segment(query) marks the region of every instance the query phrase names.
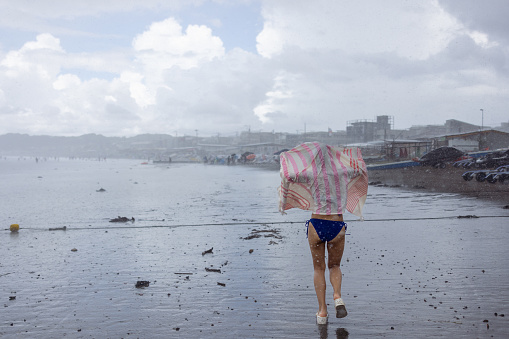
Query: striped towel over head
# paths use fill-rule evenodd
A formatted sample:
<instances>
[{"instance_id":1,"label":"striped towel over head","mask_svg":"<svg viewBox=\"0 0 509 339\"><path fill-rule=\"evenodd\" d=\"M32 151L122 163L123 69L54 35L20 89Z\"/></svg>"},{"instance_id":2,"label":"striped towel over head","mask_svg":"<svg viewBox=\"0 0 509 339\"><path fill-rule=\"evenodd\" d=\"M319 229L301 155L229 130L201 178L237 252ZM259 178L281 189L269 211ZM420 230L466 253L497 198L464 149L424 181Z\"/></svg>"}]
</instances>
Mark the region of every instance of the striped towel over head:
<instances>
[{"instance_id":1,"label":"striped towel over head","mask_svg":"<svg viewBox=\"0 0 509 339\"><path fill-rule=\"evenodd\" d=\"M368 179L367 170L359 148L348 148L334 147L318 142L307 142L280 154L280 168L281 184L279 188L279 210L283 215L287 209L298 208L311 211L316 214L326 215L337 214L344 214L345 209L351 213L362 218L362 208L366 200L368 187Z\"/></svg>"}]
</instances>

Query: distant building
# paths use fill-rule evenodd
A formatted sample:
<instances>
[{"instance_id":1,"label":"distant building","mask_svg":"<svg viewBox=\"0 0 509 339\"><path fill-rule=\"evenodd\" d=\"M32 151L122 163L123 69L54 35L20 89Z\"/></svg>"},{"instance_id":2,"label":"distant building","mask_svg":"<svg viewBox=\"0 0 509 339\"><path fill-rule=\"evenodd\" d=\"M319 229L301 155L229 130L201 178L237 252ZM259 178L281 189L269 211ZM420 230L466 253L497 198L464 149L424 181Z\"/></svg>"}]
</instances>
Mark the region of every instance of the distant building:
<instances>
[{"instance_id":1,"label":"distant building","mask_svg":"<svg viewBox=\"0 0 509 339\"><path fill-rule=\"evenodd\" d=\"M315 142L313 141L324 143L329 145L336 146L345 145L347 142L346 131L335 131L329 130L328 132L324 131L314 132L309 132L298 134L290 134L286 135L286 139L284 143L288 148L292 148L296 146L305 142Z\"/></svg>"},{"instance_id":2,"label":"distant building","mask_svg":"<svg viewBox=\"0 0 509 339\"><path fill-rule=\"evenodd\" d=\"M412 138L427 138L436 136L440 136L454 134L464 133L477 131L481 130L481 126L471 124L460 121L454 119L446 120L445 125L435 125L413 126L408 129L408 133L405 133L406 136ZM491 127L485 126L485 129L489 129Z\"/></svg>"},{"instance_id":3,"label":"distant building","mask_svg":"<svg viewBox=\"0 0 509 339\"><path fill-rule=\"evenodd\" d=\"M481 130L481 126L471 124L463 122L458 120L452 119L448 120L446 120L445 126L447 134L462 133L472 132ZM490 127L486 126L485 125L483 129L490 129Z\"/></svg>"},{"instance_id":4,"label":"distant building","mask_svg":"<svg viewBox=\"0 0 509 339\"><path fill-rule=\"evenodd\" d=\"M504 148L509 148L509 133L499 131L490 129L491 130L487 130L465 133L439 136L432 138L433 149L434 148L445 146L455 147L463 151L468 152L483 150L494 150Z\"/></svg>"},{"instance_id":5,"label":"distant building","mask_svg":"<svg viewBox=\"0 0 509 339\"><path fill-rule=\"evenodd\" d=\"M502 122L500 127L494 128L497 130L505 132L509 132L509 122Z\"/></svg>"},{"instance_id":6,"label":"distant building","mask_svg":"<svg viewBox=\"0 0 509 339\"><path fill-rule=\"evenodd\" d=\"M388 135L391 135L391 131L393 128L393 116L381 115L383 116L377 116L375 121L371 120L356 120L347 122L347 137L348 143L366 143L371 141L380 140L384 140L388 138Z\"/></svg>"},{"instance_id":7,"label":"distant building","mask_svg":"<svg viewBox=\"0 0 509 339\"><path fill-rule=\"evenodd\" d=\"M240 144L249 144L270 143L281 143L285 139L282 133L254 131L241 131L238 142Z\"/></svg>"},{"instance_id":8,"label":"distant building","mask_svg":"<svg viewBox=\"0 0 509 339\"><path fill-rule=\"evenodd\" d=\"M418 139L423 138L427 138L440 135L444 135L448 134L447 131L446 127L443 125L414 125L408 129L408 132L406 133L406 137L414 138Z\"/></svg>"}]
</instances>

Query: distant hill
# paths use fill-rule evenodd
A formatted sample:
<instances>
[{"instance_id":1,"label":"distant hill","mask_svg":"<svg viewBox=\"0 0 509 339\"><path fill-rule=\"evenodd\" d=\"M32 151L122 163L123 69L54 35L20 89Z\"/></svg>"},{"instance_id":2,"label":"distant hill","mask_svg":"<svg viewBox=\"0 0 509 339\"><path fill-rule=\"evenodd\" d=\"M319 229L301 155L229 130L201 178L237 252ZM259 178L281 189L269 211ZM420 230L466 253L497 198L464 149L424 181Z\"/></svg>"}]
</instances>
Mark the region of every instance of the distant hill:
<instances>
[{"instance_id":1,"label":"distant hill","mask_svg":"<svg viewBox=\"0 0 509 339\"><path fill-rule=\"evenodd\" d=\"M152 148L154 144L163 143L166 145L172 142L173 137L169 135L157 134L146 134L128 138L124 137L107 137L95 134L88 134L80 136L71 137L49 136L32 136L25 134L12 134L0 135L0 156L26 156L49 157L83 157L90 158L99 157L104 158L129 157L130 151L138 149L144 145L148 148ZM136 151L131 155L136 158Z\"/></svg>"}]
</instances>

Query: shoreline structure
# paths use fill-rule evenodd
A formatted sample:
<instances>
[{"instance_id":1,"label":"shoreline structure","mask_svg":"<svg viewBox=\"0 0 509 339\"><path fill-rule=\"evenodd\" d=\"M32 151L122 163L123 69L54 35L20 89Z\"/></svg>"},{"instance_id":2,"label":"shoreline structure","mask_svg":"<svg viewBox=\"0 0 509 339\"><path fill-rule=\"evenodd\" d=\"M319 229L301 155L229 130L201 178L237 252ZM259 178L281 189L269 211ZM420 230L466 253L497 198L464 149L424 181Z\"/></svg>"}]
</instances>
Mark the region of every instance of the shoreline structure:
<instances>
[{"instance_id":1,"label":"shoreline structure","mask_svg":"<svg viewBox=\"0 0 509 339\"><path fill-rule=\"evenodd\" d=\"M456 168L449 165L443 169L426 166L416 166L382 169L371 168L368 165L368 177L371 184L422 190L445 193L456 193L479 198L502 202L509 204L509 186L507 182L499 183L478 182L477 180L466 181L462 178L462 174L468 170L461 168Z\"/></svg>"},{"instance_id":2,"label":"shoreline structure","mask_svg":"<svg viewBox=\"0 0 509 339\"><path fill-rule=\"evenodd\" d=\"M444 168L434 168L430 166L422 166L418 163L413 161L407 161L394 163L375 165L367 165L369 181L370 185L375 185L398 188L398 187L415 190L420 190L443 193L455 193L478 198L509 204L509 182L497 183L479 182L475 180L465 181L461 175L469 170L455 167L449 164ZM264 168L271 170L279 170L279 164L275 163L273 164L245 164L249 166Z\"/></svg>"}]
</instances>

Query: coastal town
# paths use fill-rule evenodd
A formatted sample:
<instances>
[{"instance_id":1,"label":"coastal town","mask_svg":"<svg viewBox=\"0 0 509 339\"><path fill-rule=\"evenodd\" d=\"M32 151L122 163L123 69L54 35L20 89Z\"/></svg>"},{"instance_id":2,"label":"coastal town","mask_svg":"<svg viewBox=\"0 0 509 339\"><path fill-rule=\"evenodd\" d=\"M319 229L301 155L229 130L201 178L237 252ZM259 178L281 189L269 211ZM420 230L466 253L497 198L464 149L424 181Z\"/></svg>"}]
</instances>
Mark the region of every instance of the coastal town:
<instances>
[{"instance_id":1,"label":"coastal town","mask_svg":"<svg viewBox=\"0 0 509 339\"><path fill-rule=\"evenodd\" d=\"M117 158L136 159L159 163L170 162L208 162L230 164L241 161L258 164L274 162L274 155L283 150L291 148L304 142L317 141L336 146L352 146L361 148L364 159L369 163L409 160L420 157L433 149L443 146L454 147L464 152L503 149L509 147L509 121L496 127L480 126L452 119L447 120L441 125L414 126L403 130L395 129L393 116L381 115L372 120L359 120L349 121L345 130L301 131L293 133L254 131L249 129L239 132L232 136L223 136L219 133L213 136L200 137L197 129L194 135L146 134L130 137L109 137L93 134L71 137L33 136L22 134L10 134L0 135L0 156L63 157L99 159Z\"/></svg>"}]
</instances>

